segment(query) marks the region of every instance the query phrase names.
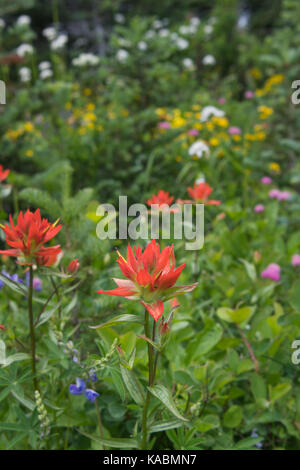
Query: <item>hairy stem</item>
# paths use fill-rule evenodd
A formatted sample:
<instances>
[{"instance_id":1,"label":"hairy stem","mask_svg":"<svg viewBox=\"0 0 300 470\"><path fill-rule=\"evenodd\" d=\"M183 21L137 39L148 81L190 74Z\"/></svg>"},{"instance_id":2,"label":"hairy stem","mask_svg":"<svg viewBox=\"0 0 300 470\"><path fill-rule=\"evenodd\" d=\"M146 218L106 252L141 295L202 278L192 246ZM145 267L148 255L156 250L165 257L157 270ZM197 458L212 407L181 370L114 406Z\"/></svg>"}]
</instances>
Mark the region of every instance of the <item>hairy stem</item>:
<instances>
[{"instance_id":1,"label":"hairy stem","mask_svg":"<svg viewBox=\"0 0 300 470\"><path fill-rule=\"evenodd\" d=\"M237 325L236 325L239 332L246 347L247 348L252 361L254 364L256 372L257 374L259 371L259 369L258 362L254 354L253 350L244 333L241 328Z\"/></svg>"},{"instance_id":2,"label":"hairy stem","mask_svg":"<svg viewBox=\"0 0 300 470\"><path fill-rule=\"evenodd\" d=\"M36 376L36 360L35 353L36 349L35 340L34 323L33 318L33 307L32 303L33 291L33 270L32 266L30 266L29 271L30 276L29 277L29 283L28 302L29 324L30 330L31 348L32 364L33 382L34 390L38 390L38 382Z\"/></svg>"},{"instance_id":3,"label":"hairy stem","mask_svg":"<svg viewBox=\"0 0 300 470\"><path fill-rule=\"evenodd\" d=\"M148 382L150 387L154 385L156 373L157 360L158 356L158 352L154 353L154 348L148 342L148 355L149 373L149 377ZM150 399L151 393L148 389L145 400L142 419L142 438L141 449L146 449L147 445L148 431L147 419L148 415L148 410ZM150 339L149 314L146 309L145 314L145 336ZM152 339L153 343L155 341L156 327L156 322L154 320L153 326Z\"/></svg>"}]
</instances>

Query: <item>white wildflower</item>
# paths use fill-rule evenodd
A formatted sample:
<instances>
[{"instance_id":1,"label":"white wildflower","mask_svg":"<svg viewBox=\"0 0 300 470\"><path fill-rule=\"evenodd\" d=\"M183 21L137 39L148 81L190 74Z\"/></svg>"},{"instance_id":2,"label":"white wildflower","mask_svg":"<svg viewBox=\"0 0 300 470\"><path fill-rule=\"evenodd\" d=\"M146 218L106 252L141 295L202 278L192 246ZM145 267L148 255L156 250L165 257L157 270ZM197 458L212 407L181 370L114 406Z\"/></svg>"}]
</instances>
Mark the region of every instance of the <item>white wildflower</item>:
<instances>
[{"instance_id":1,"label":"white wildflower","mask_svg":"<svg viewBox=\"0 0 300 470\"><path fill-rule=\"evenodd\" d=\"M199 141L195 141L190 147L188 151L189 155L194 156L194 155L200 158L204 155L205 153L207 157L209 154L209 148L207 144L203 141L201 140L197 140Z\"/></svg>"},{"instance_id":2,"label":"white wildflower","mask_svg":"<svg viewBox=\"0 0 300 470\"><path fill-rule=\"evenodd\" d=\"M209 24L208 24L204 26L204 32L206 35L210 35L213 31L213 26Z\"/></svg>"},{"instance_id":3,"label":"white wildflower","mask_svg":"<svg viewBox=\"0 0 300 470\"><path fill-rule=\"evenodd\" d=\"M125 23L125 17L124 15L120 13L116 13L114 17L114 18L116 22L121 24Z\"/></svg>"},{"instance_id":4,"label":"white wildflower","mask_svg":"<svg viewBox=\"0 0 300 470\"><path fill-rule=\"evenodd\" d=\"M65 46L68 41L68 37L67 34L63 33L62 33L58 35L56 39L53 40L50 44L51 51L52 50L57 50L61 49Z\"/></svg>"},{"instance_id":5,"label":"white wildflower","mask_svg":"<svg viewBox=\"0 0 300 470\"><path fill-rule=\"evenodd\" d=\"M147 49L148 47L147 43L144 41L140 41L137 45L139 50L143 51Z\"/></svg>"},{"instance_id":6,"label":"white wildflower","mask_svg":"<svg viewBox=\"0 0 300 470\"><path fill-rule=\"evenodd\" d=\"M29 55L33 53L34 51L33 45L25 43L17 47L16 52L17 55L21 57L23 57L28 54Z\"/></svg>"},{"instance_id":7,"label":"white wildflower","mask_svg":"<svg viewBox=\"0 0 300 470\"><path fill-rule=\"evenodd\" d=\"M22 15L18 17L16 23L19 27L20 26L30 25L31 21L31 18L27 15Z\"/></svg>"},{"instance_id":8,"label":"white wildflower","mask_svg":"<svg viewBox=\"0 0 300 470\"><path fill-rule=\"evenodd\" d=\"M192 59L190 58L184 58L182 62L184 67L189 70L193 70L195 67L195 65Z\"/></svg>"},{"instance_id":9,"label":"white wildflower","mask_svg":"<svg viewBox=\"0 0 300 470\"><path fill-rule=\"evenodd\" d=\"M208 120L211 115L217 117L223 117L225 114L225 112L213 106L207 106L203 108L201 112L201 119L200 117L201 122L204 122Z\"/></svg>"},{"instance_id":10,"label":"white wildflower","mask_svg":"<svg viewBox=\"0 0 300 470\"><path fill-rule=\"evenodd\" d=\"M129 56L129 54L127 50L123 49L119 49L117 52L116 57L118 61L122 63L126 61Z\"/></svg>"},{"instance_id":11,"label":"white wildflower","mask_svg":"<svg viewBox=\"0 0 300 470\"><path fill-rule=\"evenodd\" d=\"M189 43L186 39L182 38L179 37L176 41L176 44L179 49L182 50L186 49L189 45Z\"/></svg>"},{"instance_id":12,"label":"white wildflower","mask_svg":"<svg viewBox=\"0 0 300 470\"><path fill-rule=\"evenodd\" d=\"M42 31L43 36L49 41L53 41L56 37L57 35L57 31L55 27L50 26L46 28Z\"/></svg>"},{"instance_id":13,"label":"white wildflower","mask_svg":"<svg viewBox=\"0 0 300 470\"><path fill-rule=\"evenodd\" d=\"M3 29L5 26L5 22L1 17L0 19L0 29Z\"/></svg>"},{"instance_id":14,"label":"white wildflower","mask_svg":"<svg viewBox=\"0 0 300 470\"><path fill-rule=\"evenodd\" d=\"M158 33L160 37L165 37L169 36L170 32L169 29L165 28L164 28L162 29L158 32Z\"/></svg>"},{"instance_id":15,"label":"white wildflower","mask_svg":"<svg viewBox=\"0 0 300 470\"><path fill-rule=\"evenodd\" d=\"M43 61L39 63L38 67L40 71L41 71L51 68L51 63L48 61Z\"/></svg>"},{"instance_id":16,"label":"white wildflower","mask_svg":"<svg viewBox=\"0 0 300 470\"><path fill-rule=\"evenodd\" d=\"M206 55L203 59L202 61L203 65L214 65L216 64L216 60L214 56L212 55Z\"/></svg>"},{"instance_id":17,"label":"white wildflower","mask_svg":"<svg viewBox=\"0 0 300 470\"><path fill-rule=\"evenodd\" d=\"M31 80L31 69L30 69L27 67L21 67L19 70L19 74L21 82L27 82Z\"/></svg>"},{"instance_id":18,"label":"white wildflower","mask_svg":"<svg viewBox=\"0 0 300 470\"><path fill-rule=\"evenodd\" d=\"M53 76L53 71L50 69L45 69L40 72L40 78L44 80L44 79L49 78Z\"/></svg>"},{"instance_id":19,"label":"white wildflower","mask_svg":"<svg viewBox=\"0 0 300 470\"><path fill-rule=\"evenodd\" d=\"M99 62L99 57L92 53L81 53L78 57L73 59L72 62L73 65L81 67L81 66L92 65L97 65Z\"/></svg>"}]
</instances>

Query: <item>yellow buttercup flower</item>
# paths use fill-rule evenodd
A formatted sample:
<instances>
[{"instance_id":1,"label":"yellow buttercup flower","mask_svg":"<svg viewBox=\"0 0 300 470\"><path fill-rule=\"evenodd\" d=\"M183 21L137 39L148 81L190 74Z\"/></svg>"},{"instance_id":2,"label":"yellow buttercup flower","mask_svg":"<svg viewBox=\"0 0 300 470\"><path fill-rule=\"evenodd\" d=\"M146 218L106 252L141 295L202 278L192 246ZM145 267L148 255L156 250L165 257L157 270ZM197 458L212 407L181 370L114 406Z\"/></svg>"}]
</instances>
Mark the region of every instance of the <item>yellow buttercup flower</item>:
<instances>
[{"instance_id":1,"label":"yellow buttercup flower","mask_svg":"<svg viewBox=\"0 0 300 470\"><path fill-rule=\"evenodd\" d=\"M34 154L32 150L30 149L26 151L25 155L28 157L32 157Z\"/></svg>"}]
</instances>

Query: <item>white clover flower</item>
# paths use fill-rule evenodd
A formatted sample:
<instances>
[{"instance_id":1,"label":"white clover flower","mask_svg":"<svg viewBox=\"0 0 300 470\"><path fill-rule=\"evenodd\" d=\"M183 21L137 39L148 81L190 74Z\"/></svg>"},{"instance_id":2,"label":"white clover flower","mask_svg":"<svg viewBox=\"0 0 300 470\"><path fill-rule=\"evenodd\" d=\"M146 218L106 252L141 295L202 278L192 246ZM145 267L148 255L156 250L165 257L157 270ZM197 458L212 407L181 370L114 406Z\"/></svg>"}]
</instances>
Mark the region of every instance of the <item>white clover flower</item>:
<instances>
[{"instance_id":1,"label":"white clover flower","mask_svg":"<svg viewBox=\"0 0 300 470\"><path fill-rule=\"evenodd\" d=\"M5 22L1 17L0 19L0 29L4 29L6 23Z\"/></svg>"},{"instance_id":2,"label":"white clover flower","mask_svg":"<svg viewBox=\"0 0 300 470\"><path fill-rule=\"evenodd\" d=\"M195 69L195 65L192 59L190 58L184 58L182 62L184 67L189 70L191 70Z\"/></svg>"},{"instance_id":3,"label":"white clover flower","mask_svg":"<svg viewBox=\"0 0 300 470\"><path fill-rule=\"evenodd\" d=\"M203 108L201 112L201 119L200 117L201 122L204 122L208 120L211 115L218 117L223 117L225 114L225 112L213 106L207 106Z\"/></svg>"},{"instance_id":4,"label":"white clover flower","mask_svg":"<svg viewBox=\"0 0 300 470\"><path fill-rule=\"evenodd\" d=\"M43 61L39 63L38 68L41 71L51 68L51 63L48 61Z\"/></svg>"},{"instance_id":5,"label":"white clover flower","mask_svg":"<svg viewBox=\"0 0 300 470\"><path fill-rule=\"evenodd\" d=\"M214 65L216 64L216 60L214 56L212 55L206 55L203 59L202 61L203 65Z\"/></svg>"},{"instance_id":6,"label":"white clover flower","mask_svg":"<svg viewBox=\"0 0 300 470\"><path fill-rule=\"evenodd\" d=\"M31 21L31 18L27 15L22 15L18 17L16 23L19 27L20 26L30 25Z\"/></svg>"},{"instance_id":7,"label":"white clover flower","mask_svg":"<svg viewBox=\"0 0 300 470\"><path fill-rule=\"evenodd\" d=\"M182 38L179 37L176 41L176 44L179 49L182 50L186 49L189 45L189 43L186 39Z\"/></svg>"},{"instance_id":8,"label":"white clover flower","mask_svg":"<svg viewBox=\"0 0 300 470\"><path fill-rule=\"evenodd\" d=\"M99 62L99 57L92 53L81 53L78 57L73 59L72 62L73 65L81 67L81 66L92 65L90 66L97 65Z\"/></svg>"},{"instance_id":9,"label":"white clover flower","mask_svg":"<svg viewBox=\"0 0 300 470\"><path fill-rule=\"evenodd\" d=\"M53 76L53 71L50 69L45 69L40 72L40 78L44 80L44 79L49 78Z\"/></svg>"},{"instance_id":10,"label":"white clover flower","mask_svg":"<svg viewBox=\"0 0 300 470\"><path fill-rule=\"evenodd\" d=\"M117 52L116 57L118 61L122 63L126 61L129 56L129 54L127 50L123 49L119 49Z\"/></svg>"},{"instance_id":11,"label":"white clover flower","mask_svg":"<svg viewBox=\"0 0 300 470\"><path fill-rule=\"evenodd\" d=\"M21 82L27 82L31 80L31 69L30 69L27 67L21 67L19 70L19 74Z\"/></svg>"},{"instance_id":12,"label":"white clover flower","mask_svg":"<svg viewBox=\"0 0 300 470\"><path fill-rule=\"evenodd\" d=\"M210 152L208 145L203 141L201 140L197 140L199 141L196 141L190 146L188 151L189 155L194 156L195 154L198 158L202 158L203 154L206 154L206 156L209 156L209 152Z\"/></svg>"},{"instance_id":13,"label":"white clover flower","mask_svg":"<svg viewBox=\"0 0 300 470\"><path fill-rule=\"evenodd\" d=\"M114 18L117 23L124 24L125 22L125 17L124 15L120 13L116 13L114 17Z\"/></svg>"},{"instance_id":14,"label":"white clover flower","mask_svg":"<svg viewBox=\"0 0 300 470\"><path fill-rule=\"evenodd\" d=\"M57 31L55 27L50 26L46 28L42 31L43 36L49 41L53 41L56 37L57 35Z\"/></svg>"},{"instance_id":15,"label":"white clover flower","mask_svg":"<svg viewBox=\"0 0 300 470\"><path fill-rule=\"evenodd\" d=\"M56 39L53 40L50 44L51 51L52 50L57 50L61 49L65 46L68 41L68 37L67 34L63 33L62 33L58 35Z\"/></svg>"},{"instance_id":16,"label":"white clover flower","mask_svg":"<svg viewBox=\"0 0 300 470\"><path fill-rule=\"evenodd\" d=\"M210 35L213 31L213 26L209 24L208 24L204 26L204 32L206 35Z\"/></svg>"},{"instance_id":17,"label":"white clover flower","mask_svg":"<svg viewBox=\"0 0 300 470\"><path fill-rule=\"evenodd\" d=\"M144 41L140 41L137 45L138 49L142 51L147 50L148 46L146 42Z\"/></svg>"},{"instance_id":18,"label":"white clover flower","mask_svg":"<svg viewBox=\"0 0 300 470\"><path fill-rule=\"evenodd\" d=\"M25 55L29 55L33 53L34 51L33 45L25 43L17 47L16 52L17 55L21 57L24 57Z\"/></svg>"}]
</instances>

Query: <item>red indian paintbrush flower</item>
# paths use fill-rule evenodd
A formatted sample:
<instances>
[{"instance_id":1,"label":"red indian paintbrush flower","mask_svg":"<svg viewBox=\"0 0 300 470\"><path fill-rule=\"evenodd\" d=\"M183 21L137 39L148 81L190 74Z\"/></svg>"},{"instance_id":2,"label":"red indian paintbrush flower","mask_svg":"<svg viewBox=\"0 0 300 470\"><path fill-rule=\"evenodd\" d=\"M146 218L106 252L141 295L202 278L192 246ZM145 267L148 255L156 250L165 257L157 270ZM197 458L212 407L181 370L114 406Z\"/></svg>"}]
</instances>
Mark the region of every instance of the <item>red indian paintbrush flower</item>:
<instances>
[{"instance_id":1,"label":"red indian paintbrush flower","mask_svg":"<svg viewBox=\"0 0 300 470\"><path fill-rule=\"evenodd\" d=\"M0 324L0 330L5 330L6 329L4 325L2 324Z\"/></svg>"},{"instance_id":2,"label":"red indian paintbrush flower","mask_svg":"<svg viewBox=\"0 0 300 470\"><path fill-rule=\"evenodd\" d=\"M35 263L39 265L50 266L56 262L57 256L61 251L60 244L49 248L43 245L56 236L61 229L62 225L57 225L58 221L52 224L45 218L41 219L40 210L38 209L33 213L29 210L23 215L22 211L19 213L16 226L14 224L11 215L9 217L10 221L10 225L1 226L6 236L6 243L13 248L6 250L1 250L0 254L17 257L19 264L30 265Z\"/></svg>"},{"instance_id":3,"label":"red indian paintbrush flower","mask_svg":"<svg viewBox=\"0 0 300 470\"><path fill-rule=\"evenodd\" d=\"M196 202L205 204L214 205L219 205L222 201L212 200L207 199L213 190L209 185L209 184L203 182L198 184L194 184L193 188L189 187L188 188L188 192L190 195Z\"/></svg>"},{"instance_id":4,"label":"red indian paintbrush flower","mask_svg":"<svg viewBox=\"0 0 300 470\"><path fill-rule=\"evenodd\" d=\"M71 274L75 274L78 270L80 266L80 262L79 264L78 259L73 259L69 264L67 268L67 272Z\"/></svg>"},{"instance_id":5,"label":"red indian paintbrush flower","mask_svg":"<svg viewBox=\"0 0 300 470\"><path fill-rule=\"evenodd\" d=\"M97 291L99 293L124 297L133 300L138 300L147 310L156 322L161 317L164 307L163 302L175 297L186 292L190 292L196 287L197 283L189 285L175 286L176 281L184 268L185 264L175 268L175 262L174 249L173 245L165 248L160 252L159 244L153 239L147 246L143 252L140 246L134 247L135 255L133 252L129 243L127 250L127 260L120 253L117 261L122 272L127 279L113 279L118 287L112 290L106 291L101 290Z\"/></svg>"},{"instance_id":6,"label":"red indian paintbrush flower","mask_svg":"<svg viewBox=\"0 0 300 470\"><path fill-rule=\"evenodd\" d=\"M4 170L3 166L1 164L0 166L0 182L4 181L7 177L9 175L10 171L9 169Z\"/></svg>"},{"instance_id":7,"label":"red indian paintbrush flower","mask_svg":"<svg viewBox=\"0 0 300 470\"><path fill-rule=\"evenodd\" d=\"M159 206L160 206L164 204L170 205L172 202L173 201L174 197L169 195L169 192L166 192L162 190L159 190L157 194L153 195L151 199L147 200L147 204L150 206L156 204Z\"/></svg>"}]
</instances>

